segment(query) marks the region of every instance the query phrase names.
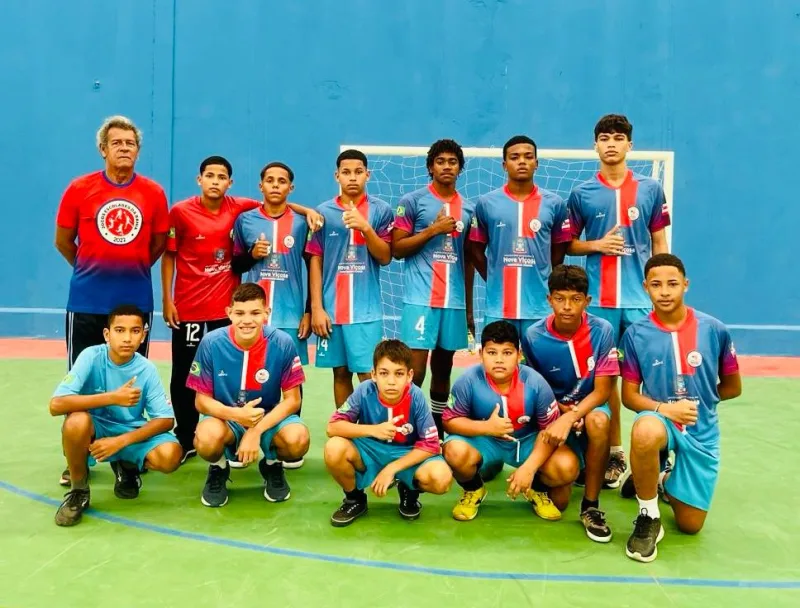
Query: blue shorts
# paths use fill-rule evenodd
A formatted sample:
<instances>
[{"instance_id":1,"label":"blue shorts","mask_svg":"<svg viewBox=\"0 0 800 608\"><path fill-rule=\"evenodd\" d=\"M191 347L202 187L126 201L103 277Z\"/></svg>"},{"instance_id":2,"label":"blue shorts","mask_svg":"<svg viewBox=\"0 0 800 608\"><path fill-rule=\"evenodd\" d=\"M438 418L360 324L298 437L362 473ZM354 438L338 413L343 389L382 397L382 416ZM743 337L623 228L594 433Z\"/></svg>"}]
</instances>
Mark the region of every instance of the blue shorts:
<instances>
[{"instance_id":1,"label":"blue shorts","mask_svg":"<svg viewBox=\"0 0 800 608\"><path fill-rule=\"evenodd\" d=\"M484 327L490 323L495 321L504 320L514 325L519 333L520 339L522 339L530 326L531 326L540 320L539 318L525 319L504 319L493 317L486 315L484 318Z\"/></svg>"},{"instance_id":2,"label":"blue shorts","mask_svg":"<svg viewBox=\"0 0 800 608\"><path fill-rule=\"evenodd\" d=\"M390 463L395 461L407 454L412 448L408 446L402 446L385 443L373 438L363 437L350 440L355 446L365 467L364 472L356 470L356 485L358 489L368 488L383 468ZM410 488L415 488L414 481L415 475L419 467L433 460L444 460L441 456L432 454L431 457L416 465L403 470L396 475L396 479Z\"/></svg>"},{"instance_id":3,"label":"blue shorts","mask_svg":"<svg viewBox=\"0 0 800 608\"><path fill-rule=\"evenodd\" d=\"M353 373L367 373L371 371L373 366L373 353L376 346L383 338L383 320L345 325L333 325L329 337L325 338L317 337L316 366L323 368L346 367Z\"/></svg>"},{"instance_id":4,"label":"blue shorts","mask_svg":"<svg viewBox=\"0 0 800 608\"><path fill-rule=\"evenodd\" d=\"M143 441L128 446L104 460L104 462L123 461L133 463L142 471L145 467L145 461L148 453L159 446L166 443L178 443L177 438L170 432L161 433ZM94 439L99 439L118 436L136 429L134 427L123 424L110 422L91 416L94 429ZM88 458L88 464L93 467L97 462L90 454Z\"/></svg>"},{"instance_id":5,"label":"blue shorts","mask_svg":"<svg viewBox=\"0 0 800 608\"><path fill-rule=\"evenodd\" d=\"M666 449L662 454L662 461L666 459L669 451L675 452L674 468L664 484L667 494L692 507L705 511L709 510L719 473L720 457L717 450L703 446L692 436L679 430L673 423L662 415L651 411L638 413L637 419L643 416L654 416L662 422L667 432L668 444Z\"/></svg>"},{"instance_id":6,"label":"blue shorts","mask_svg":"<svg viewBox=\"0 0 800 608\"><path fill-rule=\"evenodd\" d=\"M307 339L301 340L298 337L298 327L290 328L281 328L277 328L286 333L291 337L293 341L302 365L308 365L309 362L308 353Z\"/></svg>"},{"instance_id":7,"label":"blue shorts","mask_svg":"<svg viewBox=\"0 0 800 608\"><path fill-rule=\"evenodd\" d=\"M517 468L527 460L533 450L538 433L533 433L516 441L510 441L488 436L477 436L469 437L457 435L450 435L444 440L445 444L454 440L462 440L480 452L482 460L479 471L483 475L499 465L504 464ZM583 467L583 459L582 452L573 433L568 436L566 444L571 448L578 458L580 467Z\"/></svg>"},{"instance_id":8,"label":"blue shorts","mask_svg":"<svg viewBox=\"0 0 800 608\"><path fill-rule=\"evenodd\" d=\"M404 304L402 313L400 334L401 340L413 349L432 350L437 347L449 351L454 351L466 349L468 345L466 311L462 309L431 308L427 306L408 304Z\"/></svg>"},{"instance_id":9,"label":"blue shorts","mask_svg":"<svg viewBox=\"0 0 800 608\"><path fill-rule=\"evenodd\" d=\"M291 424L301 424L305 426L300 417L296 414L292 414L287 417L261 435L260 446L265 458L272 460L277 460L277 455L273 443L274 436L284 427ZM231 421L225 421L232 432L234 437L234 442L226 446L225 451L226 457L231 460L237 460L237 451L241 440L247 429L238 423ZM202 419L209 417L203 415Z\"/></svg>"},{"instance_id":10,"label":"blue shorts","mask_svg":"<svg viewBox=\"0 0 800 608\"><path fill-rule=\"evenodd\" d=\"M586 465L584 459L588 446L589 439L585 427L584 428L580 436L575 436L575 445L579 446L582 452L581 465L581 469ZM604 404L594 408L593 412L599 412L604 414L610 421L611 417L611 411L608 404ZM575 435L574 430L571 435L571 437Z\"/></svg>"},{"instance_id":11,"label":"blue shorts","mask_svg":"<svg viewBox=\"0 0 800 608\"><path fill-rule=\"evenodd\" d=\"M589 307L587 312L608 321L613 327L615 344L619 345L620 339L630 325L647 316L652 310L652 308L611 308Z\"/></svg>"}]
</instances>

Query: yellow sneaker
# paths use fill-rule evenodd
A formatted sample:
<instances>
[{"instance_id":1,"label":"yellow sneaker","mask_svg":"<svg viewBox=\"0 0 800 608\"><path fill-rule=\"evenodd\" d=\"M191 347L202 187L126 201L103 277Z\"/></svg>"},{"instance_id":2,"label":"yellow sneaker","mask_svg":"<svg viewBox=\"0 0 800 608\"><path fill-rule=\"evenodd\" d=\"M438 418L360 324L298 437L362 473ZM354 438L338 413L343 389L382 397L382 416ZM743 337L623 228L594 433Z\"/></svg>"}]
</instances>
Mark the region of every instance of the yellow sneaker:
<instances>
[{"instance_id":1,"label":"yellow sneaker","mask_svg":"<svg viewBox=\"0 0 800 608\"><path fill-rule=\"evenodd\" d=\"M538 492L530 489L525 492L525 498L530 502L535 513L541 518L550 521L560 520L562 516L561 512L554 504L546 492Z\"/></svg>"},{"instance_id":2,"label":"yellow sneaker","mask_svg":"<svg viewBox=\"0 0 800 608\"><path fill-rule=\"evenodd\" d=\"M454 519L461 521L470 521L476 517L481 503L488 493L484 485L480 489L473 491L466 491L462 490L462 494L452 512Z\"/></svg>"}]
</instances>

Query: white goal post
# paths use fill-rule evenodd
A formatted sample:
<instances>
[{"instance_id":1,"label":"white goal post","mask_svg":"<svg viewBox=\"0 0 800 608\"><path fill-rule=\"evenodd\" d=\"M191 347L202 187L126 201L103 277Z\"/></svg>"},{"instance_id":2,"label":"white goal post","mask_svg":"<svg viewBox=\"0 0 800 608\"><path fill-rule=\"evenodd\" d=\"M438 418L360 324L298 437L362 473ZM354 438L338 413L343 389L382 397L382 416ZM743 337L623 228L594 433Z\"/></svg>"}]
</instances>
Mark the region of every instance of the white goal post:
<instances>
[{"instance_id":1,"label":"white goal post","mask_svg":"<svg viewBox=\"0 0 800 608\"><path fill-rule=\"evenodd\" d=\"M371 174L367 189L369 193L384 200L396 210L400 198L407 193L427 185L430 181L426 166L428 146L407 146L343 144L339 150L356 149L367 155ZM539 166L534 180L539 186L556 193L566 200L574 186L593 177L599 169L598 155L594 150L538 149ZM488 148L464 147L465 166L456 186L465 198L473 199L503 185L507 179L502 167L502 148ZM674 156L673 151L631 151L626 155L628 166L636 173L657 179L662 185L674 224L673 194ZM393 260L381 273L381 287L384 312L384 327L386 337L398 337L403 295L402 261ZM485 308L485 286L480 277L476 277L474 297L476 329L479 336ZM566 262L583 265L586 258L568 258ZM670 249L672 242L672 227L667 227L667 238Z\"/></svg>"}]
</instances>

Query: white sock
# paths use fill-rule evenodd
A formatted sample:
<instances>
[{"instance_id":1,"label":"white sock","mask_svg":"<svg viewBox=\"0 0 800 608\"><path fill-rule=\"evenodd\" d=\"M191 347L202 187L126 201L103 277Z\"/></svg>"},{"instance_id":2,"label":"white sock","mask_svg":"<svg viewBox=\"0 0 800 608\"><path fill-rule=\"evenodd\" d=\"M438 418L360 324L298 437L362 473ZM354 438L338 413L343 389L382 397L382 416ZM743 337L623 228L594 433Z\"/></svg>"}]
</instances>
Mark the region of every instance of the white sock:
<instances>
[{"instance_id":1,"label":"white sock","mask_svg":"<svg viewBox=\"0 0 800 608\"><path fill-rule=\"evenodd\" d=\"M226 456L223 454L219 460L210 464L218 466L222 468L226 468L228 466L228 462Z\"/></svg>"},{"instance_id":2,"label":"white sock","mask_svg":"<svg viewBox=\"0 0 800 608\"><path fill-rule=\"evenodd\" d=\"M623 453L624 455L624 451L623 446L619 445L621 446L611 446L610 449L610 454L616 454Z\"/></svg>"},{"instance_id":3,"label":"white sock","mask_svg":"<svg viewBox=\"0 0 800 608\"><path fill-rule=\"evenodd\" d=\"M658 485L659 487L663 492L664 488L664 484L666 476L666 472L662 471L659 475L658 480Z\"/></svg>"},{"instance_id":4,"label":"white sock","mask_svg":"<svg viewBox=\"0 0 800 608\"><path fill-rule=\"evenodd\" d=\"M639 513L645 513L649 517L653 519L660 518L660 513L657 494L654 498L645 501L637 496L637 500L639 504Z\"/></svg>"},{"instance_id":5,"label":"white sock","mask_svg":"<svg viewBox=\"0 0 800 608\"><path fill-rule=\"evenodd\" d=\"M277 460L274 460L265 458L266 465L272 465L277 464L281 461Z\"/></svg>"}]
</instances>

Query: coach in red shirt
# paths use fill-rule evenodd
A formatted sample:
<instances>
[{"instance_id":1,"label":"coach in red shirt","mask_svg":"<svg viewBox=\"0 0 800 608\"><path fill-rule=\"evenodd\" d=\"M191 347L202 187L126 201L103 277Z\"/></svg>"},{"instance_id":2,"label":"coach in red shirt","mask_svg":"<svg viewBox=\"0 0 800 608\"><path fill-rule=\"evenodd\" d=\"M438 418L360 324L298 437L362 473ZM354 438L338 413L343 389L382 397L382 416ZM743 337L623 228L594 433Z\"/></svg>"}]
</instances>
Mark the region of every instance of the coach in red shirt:
<instances>
[{"instance_id":1,"label":"coach in red shirt","mask_svg":"<svg viewBox=\"0 0 800 608\"><path fill-rule=\"evenodd\" d=\"M141 132L129 118L114 115L104 121L97 133L97 144L106 169L75 178L64 193L57 212L55 246L73 269L67 305L66 324L66 339L69 369L85 347L104 343L103 331L108 313L119 304L134 304L149 315L148 331L152 322L153 300L151 267L164 252L169 228L168 205L163 188L154 181L134 172L141 145ZM147 334L138 351L146 356L150 342ZM62 475L62 485L68 485L68 478Z\"/></svg>"}]
</instances>

